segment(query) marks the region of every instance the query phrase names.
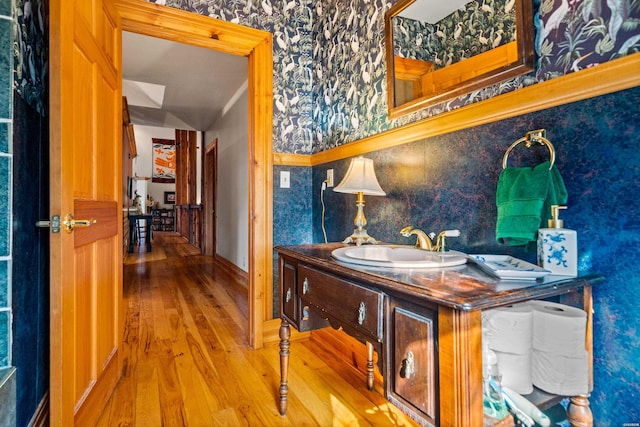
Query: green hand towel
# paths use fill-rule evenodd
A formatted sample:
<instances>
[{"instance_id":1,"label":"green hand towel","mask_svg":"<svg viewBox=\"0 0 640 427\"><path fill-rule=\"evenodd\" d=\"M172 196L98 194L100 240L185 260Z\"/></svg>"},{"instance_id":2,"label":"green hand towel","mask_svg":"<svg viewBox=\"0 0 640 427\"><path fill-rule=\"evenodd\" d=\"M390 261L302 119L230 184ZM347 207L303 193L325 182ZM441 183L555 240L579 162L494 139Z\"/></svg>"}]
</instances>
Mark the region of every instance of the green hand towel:
<instances>
[{"instance_id":1,"label":"green hand towel","mask_svg":"<svg viewBox=\"0 0 640 427\"><path fill-rule=\"evenodd\" d=\"M550 169L550 163L547 161L532 168L528 167L517 168L507 167L500 174L497 187L496 202L498 212L496 228L496 239L500 242L512 246L520 246L527 245L537 240L537 230L542 227L547 227L547 221L550 217L550 207L555 204L560 205L567 204L567 191L561 176L555 165Z\"/></svg>"}]
</instances>

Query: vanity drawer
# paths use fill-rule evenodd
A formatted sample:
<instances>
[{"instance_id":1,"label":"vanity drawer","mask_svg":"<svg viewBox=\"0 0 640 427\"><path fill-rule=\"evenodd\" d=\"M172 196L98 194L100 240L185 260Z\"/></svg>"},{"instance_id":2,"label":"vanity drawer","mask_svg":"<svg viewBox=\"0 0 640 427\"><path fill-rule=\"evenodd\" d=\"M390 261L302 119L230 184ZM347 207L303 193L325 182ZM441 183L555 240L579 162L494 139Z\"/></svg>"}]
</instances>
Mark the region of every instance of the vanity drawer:
<instances>
[{"instance_id":1,"label":"vanity drawer","mask_svg":"<svg viewBox=\"0 0 640 427\"><path fill-rule=\"evenodd\" d=\"M298 293L304 304L310 304L324 313L330 313L330 317L344 323L336 326L350 327L378 341L382 340L383 320L382 312L385 294L306 266L298 265Z\"/></svg>"}]
</instances>

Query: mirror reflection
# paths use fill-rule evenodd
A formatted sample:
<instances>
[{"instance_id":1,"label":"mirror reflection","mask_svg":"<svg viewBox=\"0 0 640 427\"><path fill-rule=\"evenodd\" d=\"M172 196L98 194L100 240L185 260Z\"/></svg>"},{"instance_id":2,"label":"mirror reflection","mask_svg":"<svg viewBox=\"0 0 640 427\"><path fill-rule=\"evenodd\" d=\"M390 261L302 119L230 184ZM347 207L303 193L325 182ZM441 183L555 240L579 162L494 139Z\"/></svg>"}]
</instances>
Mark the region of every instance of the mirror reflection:
<instances>
[{"instance_id":1,"label":"mirror reflection","mask_svg":"<svg viewBox=\"0 0 640 427\"><path fill-rule=\"evenodd\" d=\"M533 70L533 46L531 38L522 30L524 22L531 22L531 6L525 6L523 0L446 0L401 0L386 13L387 58L388 80L390 118L410 112L431 104L435 104L526 72Z\"/></svg>"}]
</instances>

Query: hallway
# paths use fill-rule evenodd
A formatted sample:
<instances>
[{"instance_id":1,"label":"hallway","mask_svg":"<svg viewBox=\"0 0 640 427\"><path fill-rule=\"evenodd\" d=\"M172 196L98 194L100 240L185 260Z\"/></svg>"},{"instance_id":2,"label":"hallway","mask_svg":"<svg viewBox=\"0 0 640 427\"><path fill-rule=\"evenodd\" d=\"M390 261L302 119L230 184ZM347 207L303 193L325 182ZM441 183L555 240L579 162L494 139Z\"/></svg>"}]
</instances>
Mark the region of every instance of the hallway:
<instances>
[{"instance_id":1,"label":"hallway","mask_svg":"<svg viewBox=\"0 0 640 427\"><path fill-rule=\"evenodd\" d=\"M123 357L123 375L98 422L98 426L272 426L386 426L416 425L383 398L379 384L374 391L367 391L364 376L312 340L292 342L289 376L289 409L286 417L280 417L277 407L279 380L279 348L273 345L255 351L247 346L247 305L246 284L240 283L220 269L211 257L199 255L199 251L174 234L155 233L152 253L138 252L129 255L124 266L124 335L121 349Z\"/></svg>"}]
</instances>

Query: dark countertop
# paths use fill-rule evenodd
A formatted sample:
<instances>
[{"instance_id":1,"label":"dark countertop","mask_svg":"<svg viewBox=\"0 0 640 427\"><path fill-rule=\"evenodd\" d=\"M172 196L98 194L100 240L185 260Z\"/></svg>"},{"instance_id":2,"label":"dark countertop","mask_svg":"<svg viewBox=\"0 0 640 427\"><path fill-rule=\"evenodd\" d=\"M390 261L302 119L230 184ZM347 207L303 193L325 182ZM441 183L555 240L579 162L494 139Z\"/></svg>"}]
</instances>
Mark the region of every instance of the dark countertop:
<instances>
[{"instance_id":1,"label":"dark countertop","mask_svg":"<svg viewBox=\"0 0 640 427\"><path fill-rule=\"evenodd\" d=\"M369 283L390 294L410 296L460 310L468 311L488 309L534 299L540 299L568 293L581 287L594 285L604 281L604 277L598 274L589 274L573 277L550 275L534 280L506 281L483 272L472 260L461 266L442 268L400 269L391 269L362 266L340 262L330 255L333 250L347 245L340 243L317 244L274 247L278 253L291 257L324 271L338 275L344 278Z\"/></svg>"}]
</instances>

